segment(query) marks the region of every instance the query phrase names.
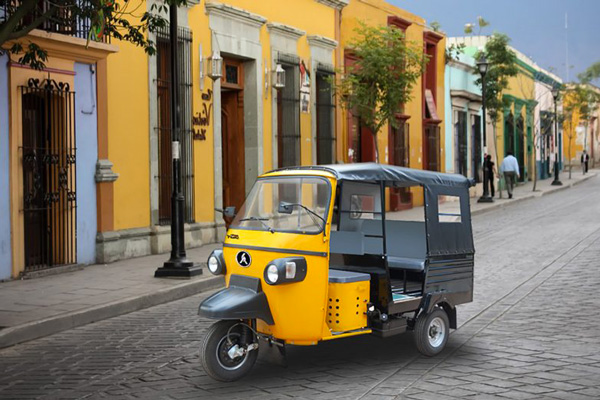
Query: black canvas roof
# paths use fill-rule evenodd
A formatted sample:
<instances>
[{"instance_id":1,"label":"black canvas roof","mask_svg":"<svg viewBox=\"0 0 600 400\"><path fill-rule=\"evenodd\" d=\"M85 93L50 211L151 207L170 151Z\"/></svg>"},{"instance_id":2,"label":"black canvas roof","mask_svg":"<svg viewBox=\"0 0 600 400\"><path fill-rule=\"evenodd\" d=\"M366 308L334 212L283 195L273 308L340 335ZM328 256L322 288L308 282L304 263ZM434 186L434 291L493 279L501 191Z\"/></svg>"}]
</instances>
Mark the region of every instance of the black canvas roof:
<instances>
[{"instance_id":1,"label":"black canvas roof","mask_svg":"<svg viewBox=\"0 0 600 400\"><path fill-rule=\"evenodd\" d=\"M348 164L339 164L316 166L305 166L285 168L276 171L289 170L324 170L330 172L335 175L338 180L357 181L383 181L389 184L396 182L403 182L413 184L421 184L426 186L433 185L459 187L469 187L474 185L474 181L458 174L451 174L415 169L383 164L373 163L350 163Z\"/></svg>"}]
</instances>

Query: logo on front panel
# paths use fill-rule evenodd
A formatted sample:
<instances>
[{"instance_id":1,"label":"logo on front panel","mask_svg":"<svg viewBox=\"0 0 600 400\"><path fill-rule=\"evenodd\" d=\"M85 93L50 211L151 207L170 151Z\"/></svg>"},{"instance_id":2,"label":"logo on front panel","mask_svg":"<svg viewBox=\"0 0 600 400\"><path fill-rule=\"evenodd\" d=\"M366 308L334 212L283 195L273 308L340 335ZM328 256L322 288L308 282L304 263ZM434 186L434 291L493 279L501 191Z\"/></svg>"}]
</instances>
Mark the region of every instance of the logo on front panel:
<instances>
[{"instance_id":1,"label":"logo on front panel","mask_svg":"<svg viewBox=\"0 0 600 400\"><path fill-rule=\"evenodd\" d=\"M236 260L239 265L243 267L249 267L251 263L251 258L249 254L245 251L239 251L236 256Z\"/></svg>"}]
</instances>

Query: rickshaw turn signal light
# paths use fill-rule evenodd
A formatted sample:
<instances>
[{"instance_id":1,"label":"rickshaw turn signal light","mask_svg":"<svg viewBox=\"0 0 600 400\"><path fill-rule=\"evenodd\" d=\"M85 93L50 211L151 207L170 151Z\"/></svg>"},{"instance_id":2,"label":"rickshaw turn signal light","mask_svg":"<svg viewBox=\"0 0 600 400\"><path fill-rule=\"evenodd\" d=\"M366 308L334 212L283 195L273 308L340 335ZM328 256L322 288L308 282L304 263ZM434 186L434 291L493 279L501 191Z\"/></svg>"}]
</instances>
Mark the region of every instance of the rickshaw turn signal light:
<instances>
[{"instance_id":1,"label":"rickshaw turn signal light","mask_svg":"<svg viewBox=\"0 0 600 400\"><path fill-rule=\"evenodd\" d=\"M283 258L274 260L267 264L264 273L265 282L270 285L297 282L303 281L306 275L307 269L307 263L305 257L295 257L293 258Z\"/></svg>"},{"instance_id":2,"label":"rickshaw turn signal light","mask_svg":"<svg viewBox=\"0 0 600 400\"><path fill-rule=\"evenodd\" d=\"M222 250L214 250L210 255L208 259L207 264L209 270L212 274L217 275L225 274L226 270L225 263L223 258L223 254Z\"/></svg>"}]
</instances>

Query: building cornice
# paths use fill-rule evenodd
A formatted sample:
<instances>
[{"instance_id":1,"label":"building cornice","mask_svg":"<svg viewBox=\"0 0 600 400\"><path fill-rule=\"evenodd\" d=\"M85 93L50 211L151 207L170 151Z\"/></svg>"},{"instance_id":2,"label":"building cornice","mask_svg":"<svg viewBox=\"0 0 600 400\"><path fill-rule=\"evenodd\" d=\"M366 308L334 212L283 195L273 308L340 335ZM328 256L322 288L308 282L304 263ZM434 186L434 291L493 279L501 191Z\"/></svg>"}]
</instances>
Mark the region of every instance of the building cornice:
<instances>
[{"instance_id":1,"label":"building cornice","mask_svg":"<svg viewBox=\"0 0 600 400\"><path fill-rule=\"evenodd\" d=\"M25 38L35 43L46 51L48 56L74 60L80 62L93 63L108 57L108 55L119 51L119 47L115 45L100 42L90 41L84 39L62 34L49 32L37 29L33 29ZM9 48L14 41L10 41L5 43L2 47Z\"/></svg>"},{"instance_id":2,"label":"building cornice","mask_svg":"<svg viewBox=\"0 0 600 400\"><path fill-rule=\"evenodd\" d=\"M439 33L440 32L430 31L424 31L423 36L424 34L424 40L429 43L434 44L436 44L444 38L445 36Z\"/></svg>"},{"instance_id":3,"label":"building cornice","mask_svg":"<svg viewBox=\"0 0 600 400\"><path fill-rule=\"evenodd\" d=\"M324 48L328 50L333 50L338 47L338 42L335 40L325 37L317 35L308 35L307 38L309 45L311 46Z\"/></svg>"},{"instance_id":4,"label":"building cornice","mask_svg":"<svg viewBox=\"0 0 600 400\"><path fill-rule=\"evenodd\" d=\"M345 7L349 4L349 0L316 0L316 2L320 3L335 9L339 10Z\"/></svg>"},{"instance_id":5,"label":"building cornice","mask_svg":"<svg viewBox=\"0 0 600 400\"><path fill-rule=\"evenodd\" d=\"M401 18L397 16L393 15L394 16L388 16L388 25L392 25L397 27L401 29L402 30L406 30L412 23L411 21Z\"/></svg>"},{"instance_id":6,"label":"building cornice","mask_svg":"<svg viewBox=\"0 0 600 400\"><path fill-rule=\"evenodd\" d=\"M481 102L482 98L482 96L465 90L451 90L450 93L451 97L458 97L468 99L468 100Z\"/></svg>"},{"instance_id":7,"label":"building cornice","mask_svg":"<svg viewBox=\"0 0 600 400\"><path fill-rule=\"evenodd\" d=\"M266 24L268 29L271 33L275 33L292 39L297 40L302 36L303 36L307 33L305 31L295 28L291 26L275 22L270 22Z\"/></svg>"},{"instance_id":8,"label":"building cornice","mask_svg":"<svg viewBox=\"0 0 600 400\"><path fill-rule=\"evenodd\" d=\"M213 15L217 15L236 20L249 25L257 27L264 25L267 19L257 14L252 13L243 9L231 6L226 4L213 2L206 2L205 5L206 14L210 16Z\"/></svg>"}]
</instances>

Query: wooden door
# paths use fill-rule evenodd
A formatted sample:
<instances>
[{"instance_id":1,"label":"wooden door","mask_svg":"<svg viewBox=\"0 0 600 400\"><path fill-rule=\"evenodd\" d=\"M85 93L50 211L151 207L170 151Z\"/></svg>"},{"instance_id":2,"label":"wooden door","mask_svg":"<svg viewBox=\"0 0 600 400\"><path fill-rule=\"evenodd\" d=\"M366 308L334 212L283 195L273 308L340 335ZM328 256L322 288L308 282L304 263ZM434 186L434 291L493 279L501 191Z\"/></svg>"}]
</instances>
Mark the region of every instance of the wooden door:
<instances>
[{"instance_id":1,"label":"wooden door","mask_svg":"<svg viewBox=\"0 0 600 400\"><path fill-rule=\"evenodd\" d=\"M223 207L234 206L239 210L245 199L245 153L243 113L243 91L239 90L221 91L222 117L222 149L223 193Z\"/></svg>"}]
</instances>

